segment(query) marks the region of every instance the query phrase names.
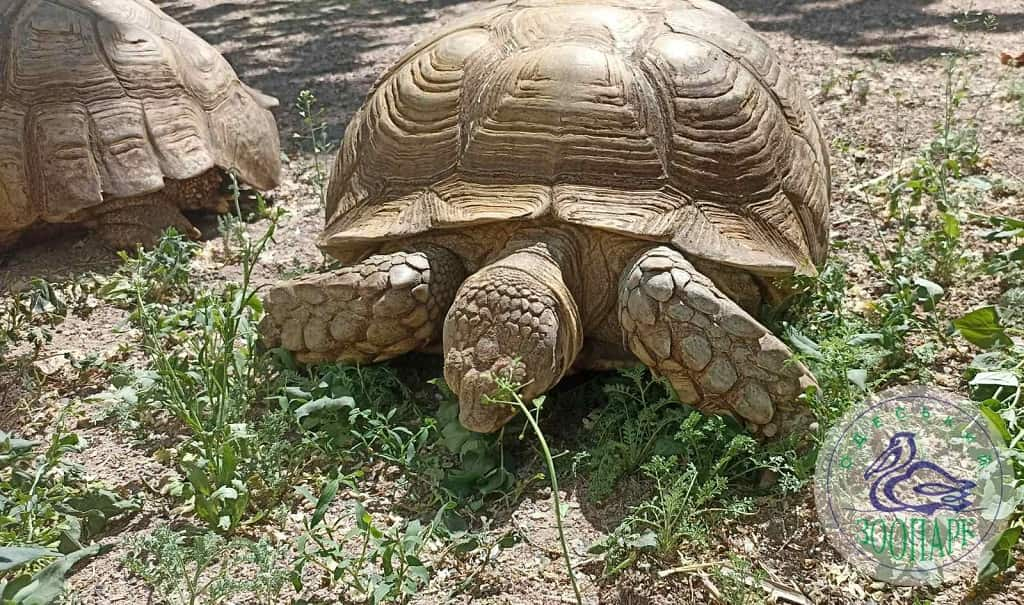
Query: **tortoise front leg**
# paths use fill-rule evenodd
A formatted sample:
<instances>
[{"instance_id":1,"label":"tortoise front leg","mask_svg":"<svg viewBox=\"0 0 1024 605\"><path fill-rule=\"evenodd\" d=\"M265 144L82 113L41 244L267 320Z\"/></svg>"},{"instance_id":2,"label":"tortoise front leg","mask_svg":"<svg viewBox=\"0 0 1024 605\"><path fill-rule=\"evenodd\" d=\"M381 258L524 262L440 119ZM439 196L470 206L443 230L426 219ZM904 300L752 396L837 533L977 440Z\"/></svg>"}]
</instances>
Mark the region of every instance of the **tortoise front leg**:
<instances>
[{"instance_id":1,"label":"tortoise front leg","mask_svg":"<svg viewBox=\"0 0 1024 605\"><path fill-rule=\"evenodd\" d=\"M776 337L720 290L679 252L669 247L661 246L644 252L627 267L619 286L619 316L627 346L642 361L656 372L668 378L682 401L708 413L731 415L744 421L748 428L767 437L789 433L809 424L813 416L808 408L797 401L798 395L815 381L805 366L792 358L790 350Z\"/></svg>"},{"instance_id":2,"label":"tortoise front leg","mask_svg":"<svg viewBox=\"0 0 1024 605\"><path fill-rule=\"evenodd\" d=\"M506 406L486 405L486 397L497 393L496 377L508 377L522 385L521 396L528 401L542 394L559 381L573 364L582 347L582 327L579 310L567 283L578 273L574 247L570 240L556 233L539 229L520 232L494 262L483 267L463 284L445 320L443 342L445 353L445 378L460 400L460 423L468 429L479 432L497 431L515 414L515 410Z\"/></svg>"},{"instance_id":3,"label":"tortoise front leg","mask_svg":"<svg viewBox=\"0 0 1024 605\"><path fill-rule=\"evenodd\" d=\"M417 249L373 256L353 265L328 273L310 275L276 285L265 298L266 317L259 327L268 346L280 346L294 353L298 360L305 363L332 361L363 363L383 361L424 347L441 337L442 316L448 309L466 272L459 258L445 248L425 244Z\"/></svg>"}]
</instances>

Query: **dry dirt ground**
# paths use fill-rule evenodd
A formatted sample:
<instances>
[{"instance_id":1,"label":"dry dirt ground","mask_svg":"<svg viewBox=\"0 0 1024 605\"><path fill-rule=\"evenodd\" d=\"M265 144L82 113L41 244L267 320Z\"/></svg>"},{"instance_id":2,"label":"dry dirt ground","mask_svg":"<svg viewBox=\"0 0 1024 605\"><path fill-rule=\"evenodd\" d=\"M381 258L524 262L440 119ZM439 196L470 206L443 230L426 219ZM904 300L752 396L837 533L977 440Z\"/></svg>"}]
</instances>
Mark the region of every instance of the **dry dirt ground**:
<instances>
[{"instance_id":1,"label":"dry dirt ground","mask_svg":"<svg viewBox=\"0 0 1024 605\"><path fill-rule=\"evenodd\" d=\"M874 286L856 247L875 238L871 220L882 208L849 193L850 185L884 173L904 154L931 139L943 112L945 54L967 46L970 50L964 71L972 81L961 113L976 120L987 170L1018 182L1024 177L1024 157L1015 106L1006 93L1009 80L1024 75L999 65L999 51L1024 52L1024 1L978 0L970 8L993 15L998 23L992 31L973 25L965 34L952 26L966 6L947 0L818 0L725 0L726 4L762 33L802 81L833 144L833 241L857 243L836 253L850 258L852 279L868 299ZM285 182L272 197L290 211L258 272L263 281L319 262L313 243L322 221L311 180L310 158L291 136L303 127L291 104L300 90L313 90L324 109L331 141L337 141L378 73L410 43L445 22L486 3L454 0L156 0L160 6L222 51L246 82L282 100L277 115L287 157ZM774 581L801 591L814 603L912 603L916 595L856 578L821 537L809 488L792 497L757 502L757 515L718 530L709 558L738 552L765 570ZM550 501L539 491L527 495L503 522L531 538L502 554L497 566L479 575L473 595L458 597L464 603L564 603L572 596L557 554L557 538L549 519ZM85 272L110 272L118 263L87 236L71 235L57 241L21 250L0 260L0 290L25 284L33 275L56 281ZM94 444L80 460L97 477L134 491L158 482L167 470L111 427L82 421L78 429ZM585 566L581 586L588 601L614 603L710 603L709 589L700 574L680 574L657 580L642 570L631 571L612 584L598 584ZM58 328L43 357L92 352L114 356L118 345L134 337L116 329L124 315L114 309L98 309L87 321L70 320ZM71 579L81 603L143 603L151 599L144 585L120 567L117 547ZM33 405L0 412L0 426L45 431L46 423L60 403L95 391L104 385L67 386L58 368ZM602 511L583 511L576 495L567 494L569 543L581 559L587 546L611 527L601 519L616 518L630 499L628 487ZM932 597L935 603L1024 603L1024 581L1011 573L999 589L975 596L965 586L952 586ZM212 285L237 273L237 268L218 261L218 239L210 238L198 260L196 279ZM993 299L998 293L990 282L955 284L947 297L970 306ZM171 504L154 497L124 533L128 535L166 519ZM947 366L937 367L939 383L964 391L960 373L967 349L949 352ZM1024 200L1010 195L982 209L991 214L1024 215ZM447 592L442 582L420 597L421 603L439 602Z\"/></svg>"}]
</instances>

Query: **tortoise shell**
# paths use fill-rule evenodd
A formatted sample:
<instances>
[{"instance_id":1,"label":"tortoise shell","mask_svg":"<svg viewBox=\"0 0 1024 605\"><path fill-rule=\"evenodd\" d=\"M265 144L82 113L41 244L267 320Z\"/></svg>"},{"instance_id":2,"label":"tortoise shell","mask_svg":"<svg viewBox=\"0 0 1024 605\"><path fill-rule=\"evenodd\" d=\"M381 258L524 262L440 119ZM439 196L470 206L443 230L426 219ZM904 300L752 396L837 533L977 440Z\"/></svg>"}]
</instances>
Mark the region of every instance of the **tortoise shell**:
<instances>
[{"instance_id":1,"label":"tortoise shell","mask_svg":"<svg viewBox=\"0 0 1024 605\"><path fill-rule=\"evenodd\" d=\"M236 172L241 180L258 189L272 189L280 179L279 143L275 121L269 110L277 101L244 85L224 58L208 44L146 0L12 0L0 4L0 230L14 231L38 221L63 222L108 200L146 195L164 189L165 179L184 180L202 175L215 167Z\"/></svg>"},{"instance_id":2,"label":"tortoise shell","mask_svg":"<svg viewBox=\"0 0 1024 605\"><path fill-rule=\"evenodd\" d=\"M764 41L731 12L707 0L525 0L499 3L415 45L379 79L347 129L329 186L326 228L319 245L345 262L354 260L382 244L435 230L543 217L673 245L684 253L762 274L814 273L827 251L830 180L826 143L801 87Z\"/></svg>"}]
</instances>

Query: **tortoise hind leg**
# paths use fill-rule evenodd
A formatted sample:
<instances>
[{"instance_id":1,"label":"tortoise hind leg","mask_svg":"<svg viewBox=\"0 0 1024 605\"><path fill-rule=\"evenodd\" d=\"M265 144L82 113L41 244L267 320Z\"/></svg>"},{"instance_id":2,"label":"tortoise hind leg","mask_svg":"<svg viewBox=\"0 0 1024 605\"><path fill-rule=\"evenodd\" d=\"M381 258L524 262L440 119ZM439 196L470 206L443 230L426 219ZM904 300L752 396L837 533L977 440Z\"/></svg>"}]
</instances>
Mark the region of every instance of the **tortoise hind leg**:
<instances>
[{"instance_id":1,"label":"tortoise hind leg","mask_svg":"<svg viewBox=\"0 0 1024 605\"><path fill-rule=\"evenodd\" d=\"M440 338L442 321L466 273L461 260L445 248L424 244L415 250L375 255L355 264L332 272L307 276L282 283L272 288L265 298L266 316L259 327L268 346L280 346L294 353L298 360L305 363L336 361L348 363L366 363L383 361L424 347Z\"/></svg>"},{"instance_id":2,"label":"tortoise hind leg","mask_svg":"<svg viewBox=\"0 0 1024 605\"><path fill-rule=\"evenodd\" d=\"M182 234L197 240L201 235L199 231L181 212L175 200L169 199L162 191L151 195L129 200L115 201L105 205L104 212L91 221L90 225L109 247L115 250L133 250L140 245L147 248L153 247L167 228L172 227Z\"/></svg>"},{"instance_id":3,"label":"tortoise hind leg","mask_svg":"<svg viewBox=\"0 0 1024 605\"><path fill-rule=\"evenodd\" d=\"M814 380L804 365L793 359L790 350L755 319L721 291L680 253L672 248L661 246L644 252L627 267L619 286L619 316L628 348L653 370L669 379L681 401L706 412L733 416L745 422L748 428L766 437L787 434L806 427L813 418L810 409L797 401L798 397Z\"/></svg>"},{"instance_id":4,"label":"tortoise hind leg","mask_svg":"<svg viewBox=\"0 0 1024 605\"><path fill-rule=\"evenodd\" d=\"M22 231L4 231L0 230L0 254L14 248L22 235Z\"/></svg>"},{"instance_id":5,"label":"tortoise hind leg","mask_svg":"<svg viewBox=\"0 0 1024 605\"><path fill-rule=\"evenodd\" d=\"M137 246L151 247L157 243L162 233L170 226L193 239L199 239L201 232L182 214L182 210L210 210L220 213L228 212L230 196L224 186L224 173L215 168L190 179L179 180L167 179L163 189L151 194L130 198L106 201L100 209L101 213L87 222L112 249L133 249Z\"/></svg>"}]
</instances>

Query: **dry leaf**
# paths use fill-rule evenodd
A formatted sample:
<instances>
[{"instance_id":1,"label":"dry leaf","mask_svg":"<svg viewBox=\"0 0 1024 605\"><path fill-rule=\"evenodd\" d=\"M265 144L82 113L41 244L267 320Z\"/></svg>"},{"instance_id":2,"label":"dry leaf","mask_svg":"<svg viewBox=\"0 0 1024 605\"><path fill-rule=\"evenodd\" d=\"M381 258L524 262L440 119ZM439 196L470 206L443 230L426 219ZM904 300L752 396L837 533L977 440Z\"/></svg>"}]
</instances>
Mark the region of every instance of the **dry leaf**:
<instances>
[{"instance_id":1,"label":"dry leaf","mask_svg":"<svg viewBox=\"0 0 1024 605\"><path fill-rule=\"evenodd\" d=\"M1000 55L1000 61L1003 65L1007 65L1013 67L1019 67L1024 66L1024 53L1014 56L1003 51Z\"/></svg>"}]
</instances>

